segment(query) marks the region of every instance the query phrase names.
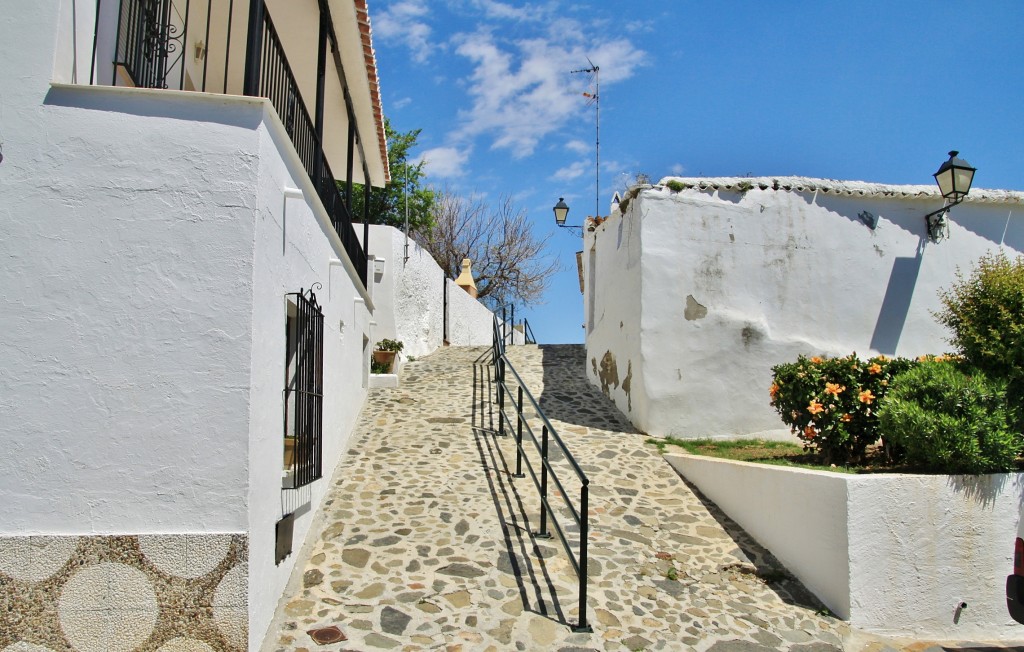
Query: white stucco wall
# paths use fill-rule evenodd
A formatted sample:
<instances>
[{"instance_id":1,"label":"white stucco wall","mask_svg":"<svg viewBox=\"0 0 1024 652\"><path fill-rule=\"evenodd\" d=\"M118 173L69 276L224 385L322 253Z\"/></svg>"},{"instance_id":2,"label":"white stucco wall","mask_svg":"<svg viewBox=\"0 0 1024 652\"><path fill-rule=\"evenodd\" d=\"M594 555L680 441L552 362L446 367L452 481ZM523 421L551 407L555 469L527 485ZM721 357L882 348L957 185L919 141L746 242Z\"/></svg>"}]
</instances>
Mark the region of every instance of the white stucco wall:
<instances>
[{"instance_id":1,"label":"white stucco wall","mask_svg":"<svg viewBox=\"0 0 1024 652\"><path fill-rule=\"evenodd\" d=\"M250 648L257 649L297 556L273 565L274 523L286 512L297 511L294 549L299 549L365 396L371 301L356 286L355 275L324 215L314 213L313 190L277 118L261 99L50 84L82 77L87 65L65 45L72 3L57 0L34 4L32 12L8 12L0 29L3 161L0 165L0 214L6 234L0 240L2 302L0 350L0 438L6 450L0 481L0 535L247 533L248 543ZM314 285L325 316L324 479L298 491L281 491L286 294ZM73 16L81 27L85 20L79 6Z\"/></svg>"},{"instance_id":2,"label":"white stucco wall","mask_svg":"<svg viewBox=\"0 0 1024 652\"><path fill-rule=\"evenodd\" d=\"M381 271L371 273L370 280L373 285L373 298L376 308L372 345L384 338L401 340L404 345L402 356L424 356L435 350L443 344L444 297L443 292L445 274L429 254L413 240L409 239L409 257L405 259L405 237L403 232L390 226L370 225L369 254L377 258L376 268ZM356 230L362 242L363 230L359 225Z\"/></svg>"},{"instance_id":3,"label":"white stucco wall","mask_svg":"<svg viewBox=\"0 0 1024 652\"><path fill-rule=\"evenodd\" d=\"M314 189L288 141L286 133L274 114L269 111L258 130L259 178L254 188L256 216L253 262L252 333L250 395L248 525L250 533L249 556L250 647L257 650L273 615L338 461L349 446L351 433L366 396L371 314L354 271L343 258L344 251L326 215L318 206ZM324 315L324 377L322 479L295 491L281 489L283 396L286 352L286 294L313 288ZM278 567L274 564L275 523L287 513L295 513L293 555Z\"/></svg>"},{"instance_id":4,"label":"white stucco wall","mask_svg":"<svg viewBox=\"0 0 1024 652\"><path fill-rule=\"evenodd\" d=\"M1001 248L1013 256L1024 248L1023 194L974 190L969 201L952 209L951 239L936 244L926 241L924 214L942 205L935 189L915 186L893 186L806 180L802 190L760 189L753 178L754 188L744 193L695 187L675 193L661 186L642 189L623 215L616 213L585 236L585 280L596 274L594 293L585 288L585 312L594 311L595 327L587 336L590 379L601 387L600 364L607 351L615 357L620 379L632 363L631 393L612 386L609 395L640 430L656 435L723 437L750 434L781 436L787 432L768 402L771 366L804 355L878 354L913 356L947 351L946 333L930 313L940 307L937 292L953 283L957 266L967 269L985 252ZM857 217L866 211L879 219L873 231ZM847 188L843 193L809 190L819 186ZM596 248L596 272L588 269L590 249Z\"/></svg>"},{"instance_id":5,"label":"white stucco wall","mask_svg":"<svg viewBox=\"0 0 1024 652\"><path fill-rule=\"evenodd\" d=\"M687 455L665 456L674 468L781 561L810 590L837 615L857 627L879 633L935 639L1019 640L1024 634L1024 628L1009 617L1005 602L1005 579L1013 569L1013 549L1024 492L1024 473L980 476L900 475L850 475L754 464ZM969 606L957 614L956 607L963 601Z\"/></svg>"},{"instance_id":6,"label":"white stucco wall","mask_svg":"<svg viewBox=\"0 0 1024 652\"><path fill-rule=\"evenodd\" d=\"M201 124L174 119L195 110L195 103L178 96L155 99L152 94L120 95L99 89L55 89L24 96L14 92L4 100L4 160L0 167L0 206L6 233L0 244L4 306L0 313L0 356L6 363L0 386L0 437L5 443L5 472L0 475L0 533L140 533L184 531L217 532L245 530L252 275L253 195L258 169L256 127L263 112L258 104L228 111L221 102L202 106L208 118ZM5 88L16 86L10 78L0 81Z\"/></svg>"},{"instance_id":7,"label":"white stucco wall","mask_svg":"<svg viewBox=\"0 0 1024 652\"><path fill-rule=\"evenodd\" d=\"M446 279L443 271L426 250L410 239L408 260L405 260L405 237L402 231L389 226L371 225L369 253L377 258L377 272L371 274L373 302L377 309L374 316L373 343L385 338L398 339L404 343L403 356L423 356L435 350L444 343L444 286L448 293L448 341L451 346L491 345L493 313L481 302L471 297L451 279ZM362 242L362 228L357 226L357 232ZM515 342L521 344L523 340L521 332Z\"/></svg>"},{"instance_id":8,"label":"white stucco wall","mask_svg":"<svg viewBox=\"0 0 1024 652\"><path fill-rule=\"evenodd\" d=\"M450 344L454 346L480 346L491 345L493 341L493 314L488 308L465 292L466 291L449 279L446 281L448 286L448 307L449 313L448 334Z\"/></svg>"}]
</instances>

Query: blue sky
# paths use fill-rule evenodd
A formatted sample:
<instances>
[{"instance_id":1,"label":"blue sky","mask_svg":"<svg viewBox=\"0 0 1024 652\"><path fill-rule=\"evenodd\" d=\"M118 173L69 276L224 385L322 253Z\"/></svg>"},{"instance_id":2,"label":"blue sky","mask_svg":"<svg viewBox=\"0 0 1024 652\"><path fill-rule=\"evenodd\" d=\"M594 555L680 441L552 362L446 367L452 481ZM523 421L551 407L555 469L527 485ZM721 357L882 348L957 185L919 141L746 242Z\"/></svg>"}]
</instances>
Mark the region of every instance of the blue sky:
<instances>
[{"instance_id":1,"label":"blue sky","mask_svg":"<svg viewBox=\"0 0 1024 652\"><path fill-rule=\"evenodd\" d=\"M423 129L416 154L427 161L428 183L465 195L481 195L492 201L509 194L528 213L538 235L552 233L549 254L562 262L543 303L524 311L541 343L582 342L583 313L574 253L582 248L579 237L554 227L551 207L563 196L570 207L570 224L595 213L594 108L587 104L588 75L569 73L592 62L601 68L601 156L600 211L606 214L612 194L640 171L655 180L668 176L805 176L925 185L952 148L977 168L976 187L1024 189L1024 1L999 1L717 2L663 1L514 3L495 0L376 0L370 6L385 112L398 130Z\"/></svg>"}]
</instances>

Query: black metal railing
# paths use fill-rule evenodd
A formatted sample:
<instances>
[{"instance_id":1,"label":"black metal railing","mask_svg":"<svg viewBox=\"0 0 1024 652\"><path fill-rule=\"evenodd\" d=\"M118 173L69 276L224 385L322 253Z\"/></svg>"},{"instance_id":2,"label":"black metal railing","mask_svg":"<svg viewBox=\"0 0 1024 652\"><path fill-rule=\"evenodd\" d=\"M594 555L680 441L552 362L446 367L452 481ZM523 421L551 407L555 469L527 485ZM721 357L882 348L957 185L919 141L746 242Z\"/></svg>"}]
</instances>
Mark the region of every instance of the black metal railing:
<instances>
[{"instance_id":1,"label":"black metal railing","mask_svg":"<svg viewBox=\"0 0 1024 652\"><path fill-rule=\"evenodd\" d=\"M524 343L528 345L535 345L537 342L534 334L527 319L524 318L522 322L522 331L524 335Z\"/></svg>"},{"instance_id":2,"label":"black metal railing","mask_svg":"<svg viewBox=\"0 0 1024 652\"><path fill-rule=\"evenodd\" d=\"M125 81L136 87L228 93L232 24L235 19L233 0L120 0L118 15L115 55L112 85L119 85L118 75L121 71L128 77ZM219 75L219 80L212 79L211 75Z\"/></svg>"},{"instance_id":3,"label":"black metal railing","mask_svg":"<svg viewBox=\"0 0 1024 652\"><path fill-rule=\"evenodd\" d=\"M589 479L571 453L506 355L504 325L495 315L493 323L492 363L495 371L496 402L498 411L498 436L506 436L506 425L513 430L513 422L506 413L506 398L510 393L506 375L511 372L516 385L516 399L511 406L515 412L514 427L516 446L516 467L514 477L524 477L523 468L527 470L540 496L540 512L539 529L534 535L541 538L551 538L548 528L549 519L578 579L579 603L579 622L571 628L579 633L593 631L587 623L587 558L589 527ZM577 507L552 461L556 458L565 460L579 485L579 502ZM558 511L552 507L551 498L558 499L577 528L579 536L575 552L565 527L558 521ZM539 440L524 412L525 403L532 409L541 425L541 436ZM539 474L524 447L524 434L530 438L535 453L540 455Z\"/></svg>"},{"instance_id":4,"label":"black metal railing","mask_svg":"<svg viewBox=\"0 0 1024 652\"><path fill-rule=\"evenodd\" d=\"M324 317L312 289L306 293L301 290L297 293L289 294L289 313L287 321L286 374L284 393L285 413L285 469L287 474L286 487L298 488L309 484L322 477L323 360Z\"/></svg>"},{"instance_id":5,"label":"black metal railing","mask_svg":"<svg viewBox=\"0 0 1024 652\"><path fill-rule=\"evenodd\" d=\"M245 16L235 14L235 0L119 0L114 67L111 84L148 88L243 93L268 98L276 111L363 285L367 286L367 255L354 230L349 202L340 190L325 155L322 137L323 120L314 120L304 100L265 2L253 0L249 13L258 17L250 23L246 41L235 46L238 51L255 42L258 46L246 51L245 72L240 76L238 63L231 71L231 32L241 29ZM318 77L322 79L328 56L320 51ZM352 108L346 103L349 123L355 123ZM330 24L321 6L321 24ZM321 36L319 48L326 49L325 36ZM348 147L353 146L351 128ZM318 90L318 107L323 94Z\"/></svg>"},{"instance_id":6,"label":"black metal railing","mask_svg":"<svg viewBox=\"0 0 1024 652\"><path fill-rule=\"evenodd\" d=\"M260 58L260 74L257 94L270 100L281 119L307 173L312 181L338 235L364 286L367 284L367 256L353 229L353 222L345 199L338 188L333 174L324 155L314 122L302 100L297 83L289 65L269 12L264 12L262 47Z\"/></svg>"}]
</instances>

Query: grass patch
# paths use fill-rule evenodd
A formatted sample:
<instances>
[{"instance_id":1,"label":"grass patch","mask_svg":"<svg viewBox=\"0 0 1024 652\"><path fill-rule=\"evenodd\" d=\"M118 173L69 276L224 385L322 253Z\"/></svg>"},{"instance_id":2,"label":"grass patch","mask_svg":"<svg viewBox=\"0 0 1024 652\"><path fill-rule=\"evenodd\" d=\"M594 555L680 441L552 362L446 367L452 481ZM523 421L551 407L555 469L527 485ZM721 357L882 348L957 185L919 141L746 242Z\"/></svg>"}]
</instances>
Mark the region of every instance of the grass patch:
<instances>
[{"instance_id":1,"label":"grass patch","mask_svg":"<svg viewBox=\"0 0 1024 652\"><path fill-rule=\"evenodd\" d=\"M861 472L857 467L832 467L818 463L813 455L806 453L801 445L785 441L756 439L728 440L696 439L679 439L672 437L661 439L650 438L646 442L656 446L663 455L671 445L681 448L690 454L726 459L839 472L854 473Z\"/></svg>"}]
</instances>

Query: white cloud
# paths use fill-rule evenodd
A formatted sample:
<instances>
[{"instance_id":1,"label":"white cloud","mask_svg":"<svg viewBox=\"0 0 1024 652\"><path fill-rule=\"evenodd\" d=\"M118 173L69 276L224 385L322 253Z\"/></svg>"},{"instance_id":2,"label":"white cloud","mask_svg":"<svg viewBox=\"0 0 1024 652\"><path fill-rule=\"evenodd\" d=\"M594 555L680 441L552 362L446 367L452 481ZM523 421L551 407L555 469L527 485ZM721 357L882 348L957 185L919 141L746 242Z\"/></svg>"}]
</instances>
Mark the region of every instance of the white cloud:
<instances>
[{"instance_id":1,"label":"white cloud","mask_svg":"<svg viewBox=\"0 0 1024 652\"><path fill-rule=\"evenodd\" d=\"M516 6L494 0L473 0L472 5L483 11L487 18L496 19L514 20L518 21L535 20L538 14L537 8L531 5Z\"/></svg>"},{"instance_id":2,"label":"white cloud","mask_svg":"<svg viewBox=\"0 0 1024 652\"><path fill-rule=\"evenodd\" d=\"M681 164L677 163L670 166L670 170L673 175L679 176L683 174L687 169Z\"/></svg>"},{"instance_id":3,"label":"white cloud","mask_svg":"<svg viewBox=\"0 0 1024 652\"><path fill-rule=\"evenodd\" d=\"M588 154L592 149L590 144L580 140L573 140L566 143L565 148L578 154Z\"/></svg>"},{"instance_id":4,"label":"white cloud","mask_svg":"<svg viewBox=\"0 0 1024 652\"><path fill-rule=\"evenodd\" d=\"M390 106L396 110L398 110L407 106L412 103L412 97L404 97L391 103Z\"/></svg>"},{"instance_id":5,"label":"white cloud","mask_svg":"<svg viewBox=\"0 0 1024 652\"><path fill-rule=\"evenodd\" d=\"M580 161L577 161L566 167L559 169L552 175L554 179L562 181L569 181L577 178L583 175L590 167L588 163Z\"/></svg>"},{"instance_id":6,"label":"white cloud","mask_svg":"<svg viewBox=\"0 0 1024 652\"><path fill-rule=\"evenodd\" d=\"M373 16L373 26L374 36L384 42L395 42L403 44L411 50L414 61L421 63L427 61L436 46L430 42L432 30L425 20L429 13L426 0L401 0Z\"/></svg>"},{"instance_id":7,"label":"white cloud","mask_svg":"<svg viewBox=\"0 0 1024 652\"><path fill-rule=\"evenodd\" d=\"M604 40L592 50L583 42L581 26L570 20L562 19L550 23L548 36L502 42L489 29L457 36L455 53L469 60L473 67L468 90L473 105L459 114L464 123L455 136L465 138L487 135L492 138L492 149L508 149L516 159L531 155L541 139L560 129L586 105L579 94L586 88L587 76L568 73L584 65L588 57L601 67L602 84L610 84L631 77L647 56L626 39Z\"/></svg>"},{"instance_id":8,"label":"white cloud","mask_svg":"<svg viewBox=\"0 0 1024 652\"><path fill-rule=\"evenodd\" d=\"M465 172L464 166L469 161L470 149L459 149L455 147L438 147L423 151L418 160L426 163L425 167L427 176L437 178L446 178L463 176Z\"/></svg>"}]
</instances>

